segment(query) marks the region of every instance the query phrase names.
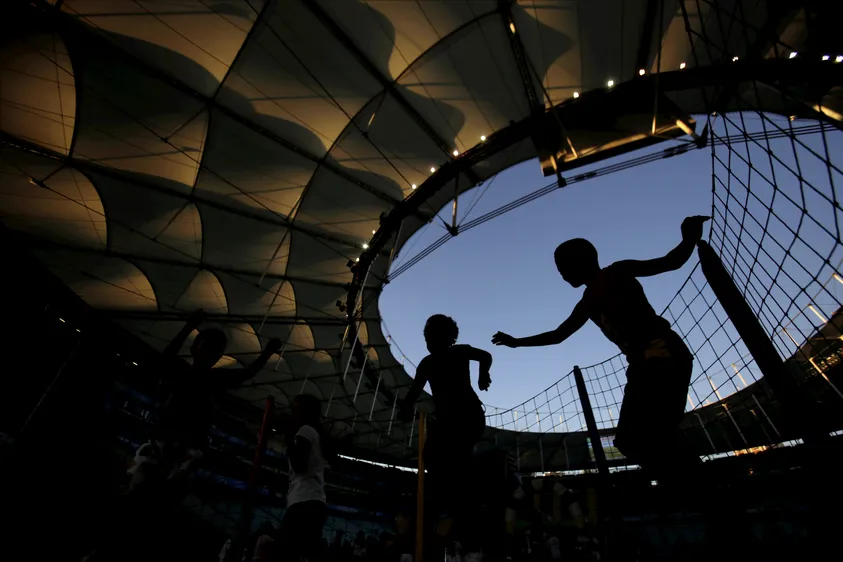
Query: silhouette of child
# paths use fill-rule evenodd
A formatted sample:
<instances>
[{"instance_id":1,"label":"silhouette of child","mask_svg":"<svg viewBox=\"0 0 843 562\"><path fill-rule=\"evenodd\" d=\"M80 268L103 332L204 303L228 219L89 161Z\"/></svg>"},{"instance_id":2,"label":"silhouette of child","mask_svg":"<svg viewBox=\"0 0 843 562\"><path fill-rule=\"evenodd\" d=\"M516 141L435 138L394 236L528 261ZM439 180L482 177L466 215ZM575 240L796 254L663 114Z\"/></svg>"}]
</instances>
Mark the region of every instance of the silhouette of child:
<instances>
[{"instance_id":1,"label":"silhouette of child","mask_svg":"<svg viewBox=\"0 0 843 562\"><path fill-rule=\"evenodd\" d=\"M226 351L227 339L221 329L209 328L200 332L193 341L191 348L192 364L177 361L161 380L161 392L163 398L151 440L139 448L129 472L131 476L130 492L153 475L155 480L177 480L189 473L207 444L209 431L220 395L228 388L236 387L257 375L273 354L280 350L282 343L278 338L270 340L260 356L244 369L231 369L213 368ZM201 309L195 312L164 351L164 356L173 362L187 338L207 317Z\"/></svg>"},{"instance_id":2,"label":"silhouette of child","mask_svg":"<svg viewBox=\"0 0 843 562\"><path fill-rule=\"evenodd\" d=\"M682 224L682 241L664 257L643 261L621 261L601 269L595 247L585 239L572 239L558 246L554 255L557 268L562 277L574 287L586 286L583 296L567 320L554 330L521 339L498 331L493 337L492 343L514 348L544 346L562 343L591 319L609 340L616 344L626 356L628 364L626 388L616 432L615 445L631 461L658 471L668 468L668 464L679 462L677 432L684 413L686 395L692 372L693 357L682 339L672 330L668 321L657 315L647 298L637 278L653 276L678 269L688 261L696 244L701 238L706 217L687 217Z\"/></svg>"},{"instance_id":3,"label":"silhouette of child","mask_svg":"<svg viewBox=\"0 0 843 562\"><path fill-rule=\"evenodd\" d=\"M309 394L300 394L293 399L287 437L290 472L287 500L287 510L278 531L276 553L272 559L298 561L303 558L312 561L320 560L321 539L327 513L324 473L328 467L325 457L325 445L319 430L321 423L321 405L319 399Z\"/></svg>"},{"instance_id":4,"label":"silhouette of child","mask_svg":"<svg viewBox=\"0 0 843 562\"><path fill-rule=\"evenodd\" d=\"M399 417L410 421L414 415L413 406L426 384L430 383L436 414L435 425L432 424L424 448L425 465L432 477L431 489L436 503L441 509L452 510L456 519L462 519L467 507L469 490L465 484L465 472L469 465L474 447L485 430L485 414L482 403L472 388L470 377L470 361L476 361L480 364L479 389L487 391L491 383L490 370L492 363L492 354L468 345L456 345L459 331L456 322L448 316L437 314L427 320L424 330L424 336L430 354L419 363L413 383L402 403Z\"/></svg>"}]
</instances>

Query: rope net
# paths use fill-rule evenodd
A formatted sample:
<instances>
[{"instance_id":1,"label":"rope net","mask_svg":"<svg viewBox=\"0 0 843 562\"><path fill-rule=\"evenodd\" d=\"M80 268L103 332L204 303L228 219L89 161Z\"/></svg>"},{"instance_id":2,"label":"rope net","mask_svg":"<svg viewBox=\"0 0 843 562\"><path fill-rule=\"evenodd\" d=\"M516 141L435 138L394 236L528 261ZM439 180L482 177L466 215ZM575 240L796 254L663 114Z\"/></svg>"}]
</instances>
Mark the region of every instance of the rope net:
<instances>
[{"instance_id":1,"label":"rope net","mask_svg":"<svg viewBox=\"0 0 843 562\"><path fill-rule=\"evenodd\" d=\"M709 241L774 344L778 354L809 399L830 410L842 404L838 371L841 336L839 311L843 297L843 276L839 273L843 253L839 232L840 210L835 191L842 181L840 156L843 152L843 135L839 129L819 121L807 126L799 120L747 107L739 112L712 115L708 119L712 185L712 222ZM793 443L782 431L778 418L788 416L775 401L754 360L697 265L663 313L696 356L686 407L685 432L697 433L700 454L719 454ZM544 433L585 432L585 423L572 372L555 384L516 407L504 410L492 407L487 413L489 425L503 430ZM621 354L583 370L598 428L610 433L617 423L622 401L627 364ZM829 431L839 430L840 419L826 419ZM619 452L607 450L609 461Z\"/></svg>"}]
</instances>

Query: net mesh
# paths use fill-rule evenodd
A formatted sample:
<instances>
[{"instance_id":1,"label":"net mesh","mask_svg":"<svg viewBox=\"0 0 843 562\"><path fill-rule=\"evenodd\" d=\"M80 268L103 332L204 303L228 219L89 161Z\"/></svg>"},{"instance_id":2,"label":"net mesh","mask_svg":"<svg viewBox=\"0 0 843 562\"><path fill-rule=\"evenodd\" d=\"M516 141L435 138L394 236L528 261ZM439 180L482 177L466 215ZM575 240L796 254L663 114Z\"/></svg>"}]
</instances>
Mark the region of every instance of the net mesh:
<instances>
[{"instance_id":1,"label":"net mesh","mask_svg":"<svg viewBox=\"0 0 843 562\"><path fill-rule=\"evenodd\" d=\"M711 157L712 215L710 242L793 375L803 383L816 379L818 383L802 386L812 400L828 399L839 407L842 398L835 377L841 338L838 315L843 295L843 278L840 274L842 252L838 226L840 211L835 192L842 179L838 154L843 154L843 135L839 129L819 121L807 125L789 117L767 113L747 105L737 112L711 115L708 119ZM687 397L685 428L707 429L708 454L791 442L783 436L768 403L772 399L754 360L697 265L663 313L695 355L694 373ZM505 410L492 407L487 415L490 426L506 430L538 433L585 431L585 423L572 372L552 386L516 407ZM616 426L623 397L627 364L621 354L583 370L598 428L609 431ZM748 416L735 415L738 407L746 407ZM727 442L712 443L716 434ZM728 431L716 432L717 425L728 427Z\"/></svg>"}]
</instances>

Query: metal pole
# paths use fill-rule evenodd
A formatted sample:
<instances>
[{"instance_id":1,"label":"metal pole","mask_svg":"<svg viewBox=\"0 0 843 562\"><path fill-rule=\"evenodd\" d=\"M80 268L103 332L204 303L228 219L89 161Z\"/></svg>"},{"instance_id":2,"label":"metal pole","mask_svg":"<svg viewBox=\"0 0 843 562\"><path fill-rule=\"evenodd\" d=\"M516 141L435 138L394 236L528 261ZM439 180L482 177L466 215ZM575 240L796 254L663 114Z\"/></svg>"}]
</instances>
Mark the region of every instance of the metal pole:
<instances>
[{"instance_id":1,"label":"metal pole","mask_svg":"<svg viewBox=\"0 0 843 562\"><path fill-rule=\"evenodd\" d=\"M585 419L589 437L591 441L598 473L602 479L607 479L609 474L607 461L602 446L596 422L583 376L579 367L575 366L573 370L583 413Z\"/></svg>"},{"instance_id":2,"label":"metal pole","mask_svg":"<svg viewBox=\"0 0 843 562\"><path fill-rule=\"evenodd\" d=\"M66 367L75 355L80 345L81 340L77 340L77 342L72 349L58 370L55 376L40 398L38 402L32 410L21 428L21 434L25 431L35 414L51 391L53 387L60 377Z\"/></svg>"},{"instance_id":3,"label":"metal pole","mask_svg":"<svg viewBox=\"0 0 843 562\"><path fill-rule=\"evenodd\" d=\"M373 397L368 420L371 421L372 419L374 409L377 402L377 398L381 382L383 375L382 369L379 374L378 380L376 386Z\"/></svg>"},{"instance_id":4,"label":"metal pole","mask_svg":"<svg viewBox=\"0 0 843 562\"><path fill-rule=\"evenodd\" d=\"M772 428L780 438L781 436L779 431L773 423L769 416L754 394L753 393L752 397L757 406L765 417Z\"/></svg>"},{"instance_id":5,"label":"metal pole","mask_svg":"<svg viewBox=\"0 0 843 562\"><path fill-rule=\"evenodd\" d=\"M249 477L246 500L243 505L241 517L241 527L237 542L226 557L228 561L237 561L242 559L245 551L246 555L251 548L247 543L251 527L253 514L257 500L257 483L267 442L267 437L271 430L274 401L272 396L266 397L264 413L258 437L258 442Z\"/></svg>"},{"instance_id":6,"label":"metal pole","mask_svg":"<svg viewBox=\"0 0 843 562\"><path fill-rule=\"evenodd\" d=\"M417 492L416 527L416 536L415 555L414 562L422 562L424 550L424 483L425 477L424 456L423 452L426 432L426 413L421 411L419 421L418 457Z\"/></svg>"},{"instance_id":7,"label":"metal pole","mask_svg":"<svg viewBox=\"0 0 843 562\"><path fill-rule=\"evenodd\" d=\"M694 416L695 415L699 422L710 445L711 445L713 453L717 453L717 450L709 433L706 427L699 414L695 412Z\"/></svg>"},{"instance_id":8,"label":"metal pole","mask_svg":"<svg viewBox=\"0 0 843 562\"><path fill-rule=\"evenodd\" d=\"M353 400L353 405L356 406L356 402L359 392L360 387L364 374L365 368L368 358L368 351L364 349L364 358L363 363L361 367L357 383Z\"/></svg>"},{"instance_id":9,"label":"metal pole","mask_svg":"<svg viewBox=\"0 0 843 562\"><path fill-rule=\"evenodd\" d=\"M736 285L714 250L705 241L699 241L698 252L702 271L708 283L770 387L776 399L786 407L792 414L790 418L794 431L806 441L820 441L828 439L828 433L814 427L820 426L811 408L805 400L763 327Z\"/></svg>"},{"instance_id":10,"label":"metal pole","mask_svg":"<svg viewBox=\"0 0 843 562\"><path fill-rule=\"evenodd\" d=\"M392 409L387 435L389 436L391 435L391 431L395 417L395 412L398 398L398 394L397 390L394 390L394 396Z\"/></svg>"}]
</instances>

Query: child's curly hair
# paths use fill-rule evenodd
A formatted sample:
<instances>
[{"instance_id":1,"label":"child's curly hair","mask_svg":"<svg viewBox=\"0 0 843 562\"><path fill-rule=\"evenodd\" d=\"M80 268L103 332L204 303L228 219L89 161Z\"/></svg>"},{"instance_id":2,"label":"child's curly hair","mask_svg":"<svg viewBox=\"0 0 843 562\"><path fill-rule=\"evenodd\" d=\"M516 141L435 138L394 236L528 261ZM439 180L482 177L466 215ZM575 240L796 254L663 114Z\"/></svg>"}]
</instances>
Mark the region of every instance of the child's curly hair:
<instances>
[{"instance_id":1,"label":"child's curly hair","mask_svg":"<svg viewBox=\"0 0 843 562\"><path fill-rule=\"evenodd\" d=\"M439 342L449 346L455 344L458 338L459 330L457 323L451 317L441 314L437 314L430 317L427 321L424 328L424 336L427 341Z\"/></svg>"}]
</instances>

